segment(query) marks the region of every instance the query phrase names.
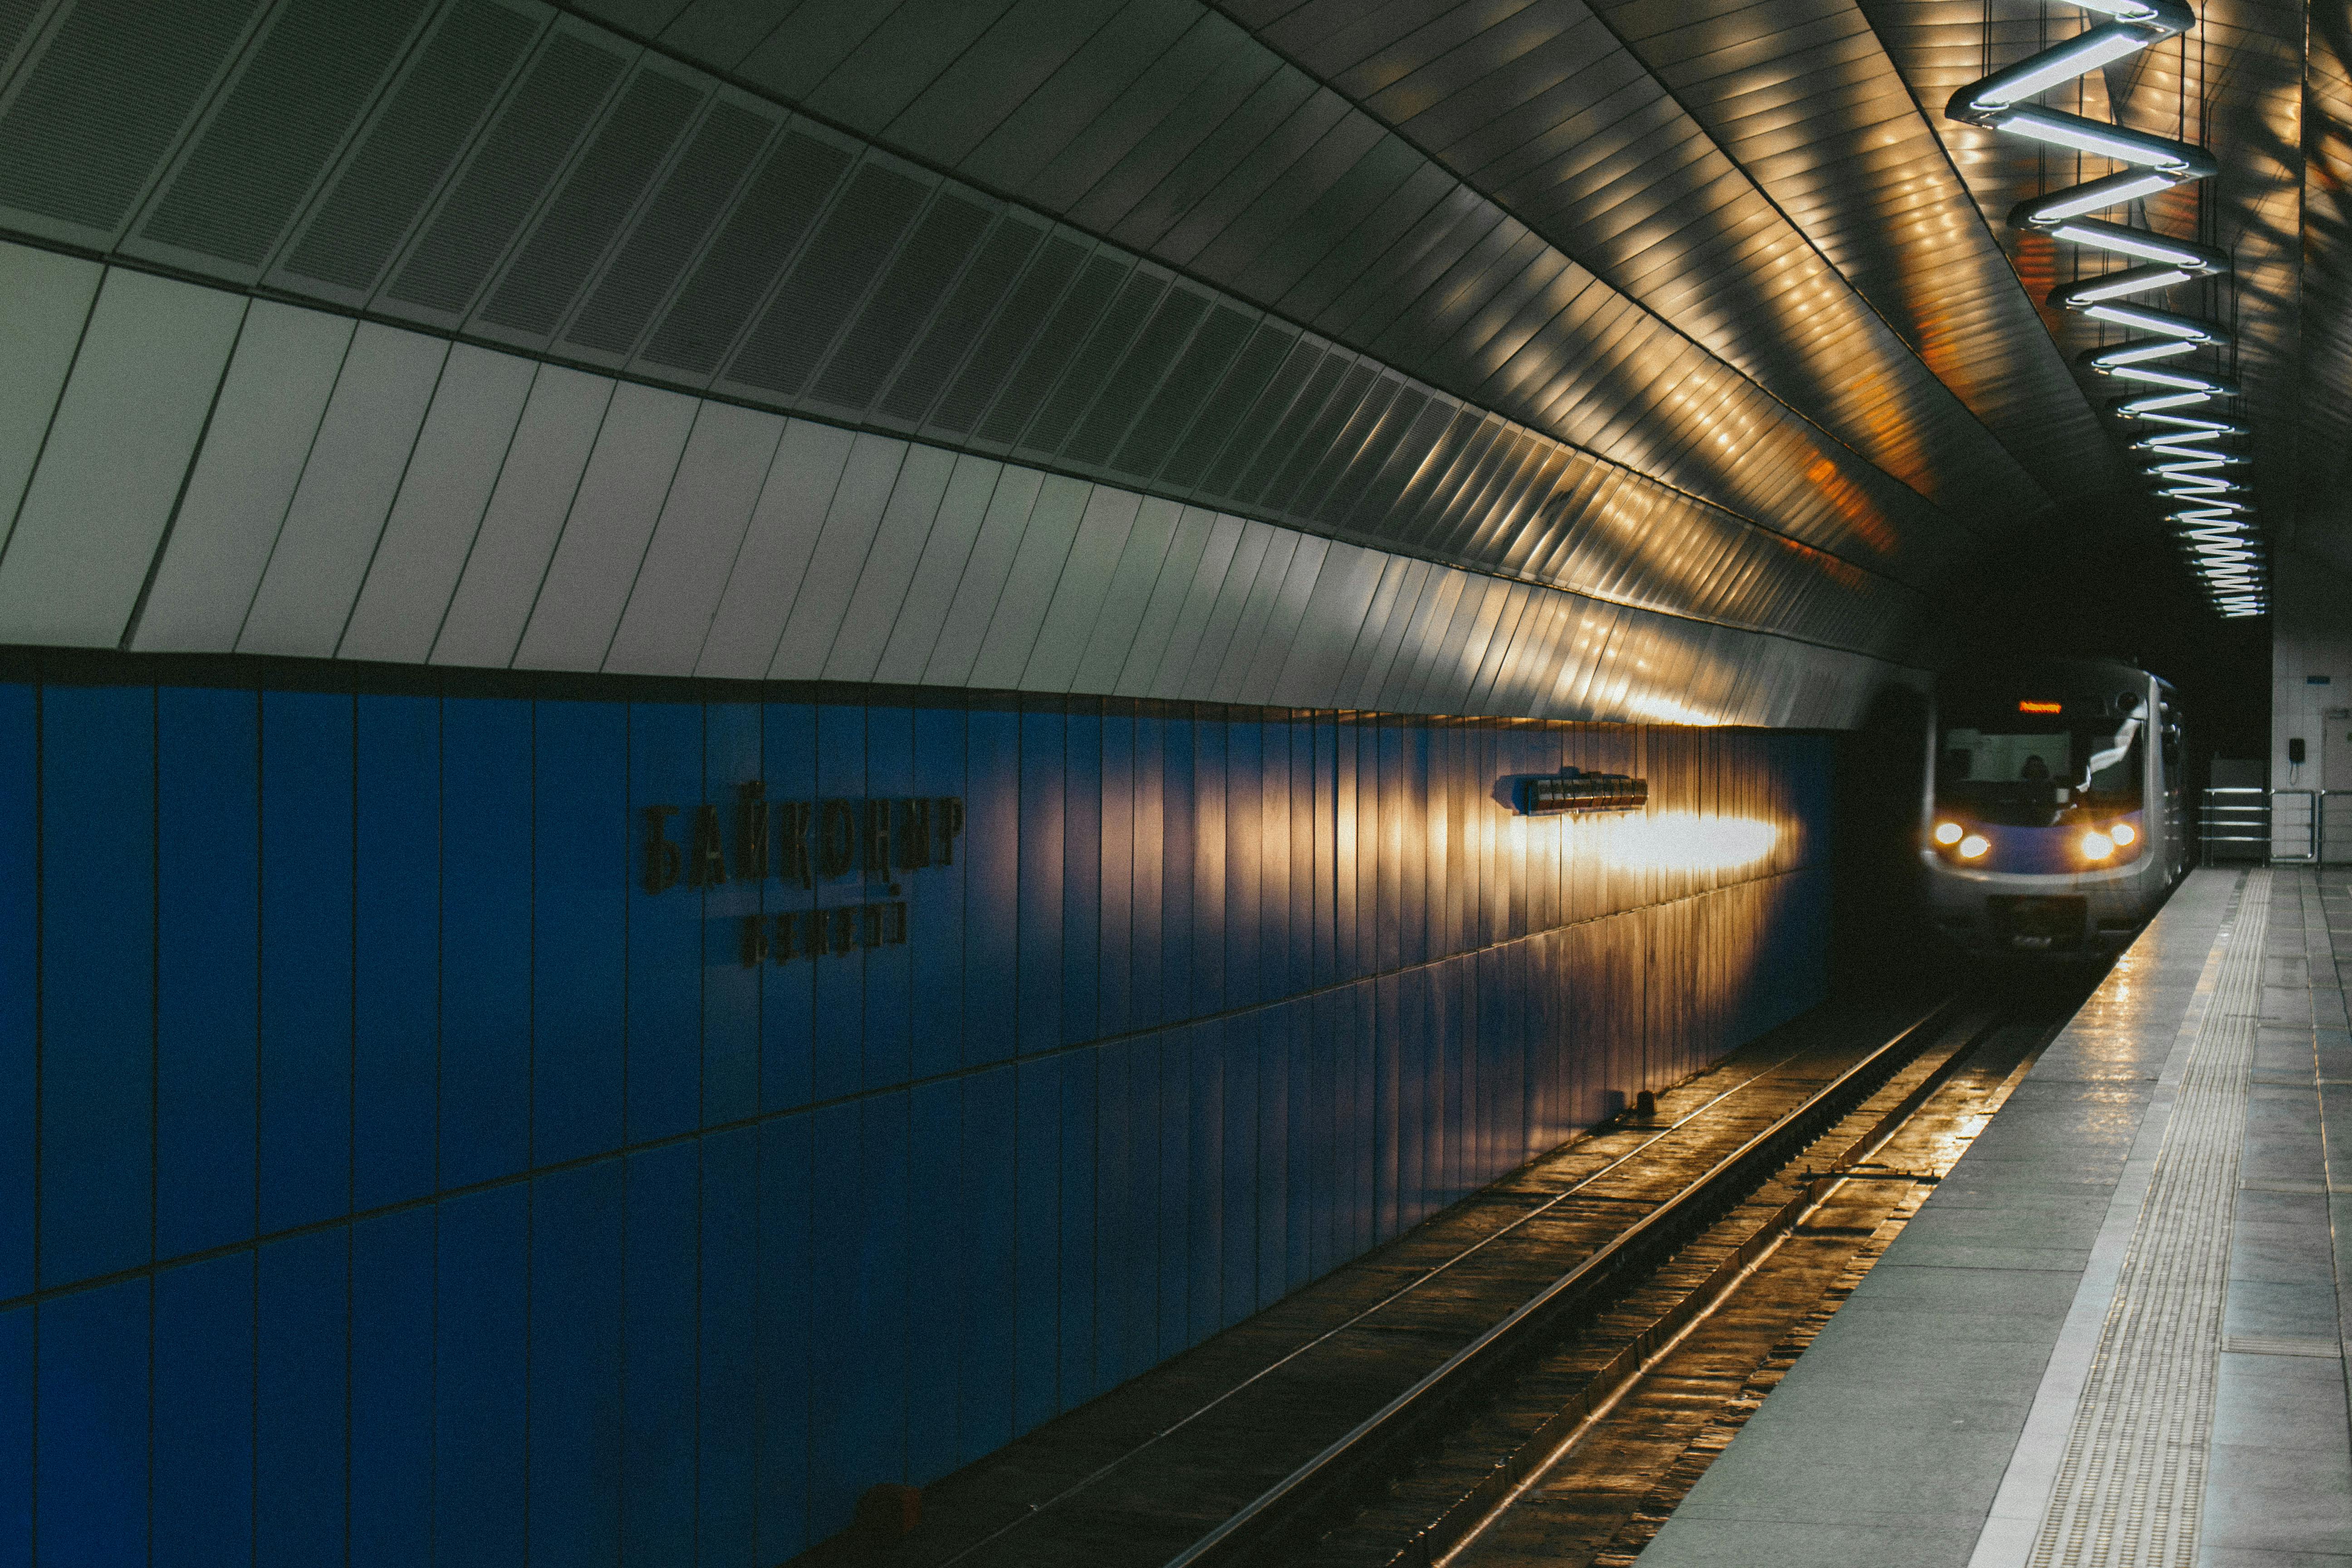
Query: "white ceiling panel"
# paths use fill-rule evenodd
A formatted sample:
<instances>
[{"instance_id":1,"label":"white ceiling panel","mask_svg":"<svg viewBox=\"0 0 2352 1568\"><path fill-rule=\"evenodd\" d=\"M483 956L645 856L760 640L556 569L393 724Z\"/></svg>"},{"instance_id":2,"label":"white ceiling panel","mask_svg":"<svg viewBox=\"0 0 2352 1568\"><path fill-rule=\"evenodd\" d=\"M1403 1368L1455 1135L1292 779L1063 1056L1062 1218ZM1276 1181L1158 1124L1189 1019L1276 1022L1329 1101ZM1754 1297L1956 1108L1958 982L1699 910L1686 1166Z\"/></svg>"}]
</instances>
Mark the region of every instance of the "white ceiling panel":
<instances>
[{"instance_id":1,"label":"white ceiling panel","mask_svg":"<svg viewBox=\"0 0 2352 1568\"><path fill-rule=\"evenodd\" d=\"M1181 694L1195 700L1213 700L1225 659L1276 532L1271 526L1253 520L1243 523L1240 538L1202 630L1189 668L1181 678Z\"/></svg>"},{"instance_id":2,"label":"white ceiling panel","mask_svg":"<svg viewBox=\"0 0 2352 1568\"><path fill-rule=\"evenodd\" d=\"M1276 685L1300 635L1307 605L1335 546L1330 542L1313 535L1301 535L1290 565L1279 585L1253 665L1244 679L1243 700L1256 703L1272 703Z\"/></svg>"},{"instance_id":3,"label":"white ceiling panel","mask_svg":"<svg viewBox=\"0 0 2352 1568\"><path fill-rule=\"evenodd\" d=\"M104 270L98 262L0 242L0 295L8 304L0 313L0 360L8 369L0 378L0 544L4 544L68 377Z\"/></svg>"},{"instance_id":4,"label":"white ceiling panel","mask_svg":"<svg viewBox=\"0 0 2352 1568\"><path fill-rule=\"evenodd\" d=\"M938 643L1004 467L995 460L959 454L900 608L890 627L888 641L873 679L888 683L920 683Z\"/></svg>"},{"instance_id":5,"label":"white ceiling panel","mask_svg":"<svg viewBox=\"0 0 2352 1568\"><path fill-rule=\"evenodd\" d=\"M1019 680L1023 689L1058 692L1071 689L1088 641L1101 617L1119 561L1129 536L1142 499L1137 492L1097 485L1091 494L1060 574L1039 636Z\"/></svg>"},{"instance_id":6,"label":"white ceiling panel","mask_svg":"<svg viewBox=\"0 0 2352 1568\"><path fill-rule=\"evenodd\" d=\"M682 454L698 406L698 399L624 382L613 397L515 657L517 668L585 670L602 667Z\"/></svg>"},{"instance_id":7,"label":"white ceiling panel","mask_svg":"<svg viewBox=\"0 0 2352 1568\"><path fill-rule=\"evenodd\" d=\"M236 646L239 652L319 658L333 655L387 519L450 346L449 341L364 322L356 331Z\"/></svg>"},{"instance_id":8,"label":"white ceiling panel","mask_svg":"<svg viewBox=\"0 0 2352 1568\"><path fill-rule=\"evenodd\" d=\"M1074 689L1093 693L1112 690L1136 647L1155 585L1183 510L1172 501L1146 497L1137 510L1074 679Z\"/></svg>"},{"instance_id":9,"label":"white ceiling panel","mask_svg":"<svg viewBox=\"0 0 2352 1568\"><path fill-rule=\"evenodd\" d=\"M1013 689L1020 683L1094 487L1086 481L1050 474L1044 480L975 660L970 683L984 689Z\"/></svg>"},{"instance_id":10,"label":"white ceiling panel","mask_svg":"<svg viewBox=\"0 0 2352 1568\"><path fill-rule=\"evenodd\" d=\"M430 658L433 663L500 668L511 663L616 386L611 379L560 367L539 368Z\"/></svg>"},{"instance_id":11,"label":"white ceiling panel","mask_svg":"<svg viewBox=\"0 0 2352 1568\"><path fill-rule=\"evenodd\" d=\"M247 316L205 437L163 549L131 646L141 650L223 652L233 649L315 439L356 325L352 320L270 301L256 301Z\"/></svg>"},{"instance_id":12,"label":"white ceiling panel","mask_svg":"<svg viewBox=\"0 0 2352 1568\"><path fill-rule=\"evenodd\" d=\"M115 268L105 278L13 531L0 550L0 641L112 647L122 638L194 456L247 303L241 296Z\"/></svg>"},{"instance_id":13,"label":"white ceiling panel","mask_svg":"<svg viewBox=\"0 0 2352 1568\"><path fill-rule=\"evenodd\" d=\"M1332 542L1318 572L1272 692L1272 700L1289 706L1310 706L1331 700L1340 689L1365 631L1371 606L1383 580L1383 567L1393 558L1345 542Z\"/></svg>"},{"instance_id":14,"label":"white ceiling panel","mask_svg":"<svg viewBox=\"0 0 2352 1568\"><path fill-rule=\"evenodd\" d=\"M1007 464L991 496L986 512L945 618L923 679L930 684L968 685L1045 477L1040 470Z\"/></svg>"},{"instance_id":15,"label":"white ceiling panel","mask_svg":"<svg viewBox=\"0 0 2352 1568\"><path fill-rule=\"evenodd\" d=\"M1248 525L1241 518L1221 513L1214 516L1208 537L1184 590L1182 600L1151 679L1148 695L1161 699L1177 699L1189 693L1188 682L1206 630L1234 566Z\"/></svg>"},{"instance_id":16,"label":"white ceiling panel","mask_svg":"<svg viewBox=\"0 0 2352 1568\"><path fill-rule=\"evenodd\" d=\"M812 552L793 587L791 607L768 674L771 679L818 679L847 609L848 603L907 459L908 443L893 437L864 433L856 437Z\"/></svg>"},{"instance_id":17,"label":"white ceiling panel","mask_svg":"<svg viewBox=\"0 0 2352 1568\"><path fill-rule=\"evenodd\" d=\"M1242 609L1209 689L1214 700L1236 702L1250 700L1244 694L1287 574L1295 562L1304 536L1287 529L1275 531L1243 602Z\"/></svg>"},{"instance_id":18,"label":"white ceiling panel","mask_svg":"<svg viewBox=\"0 0 2352 1568\"><path fill-rule=\"evenodd\" d=\"M344 658L423 664L430 654L530 395L535 365L528 360L460 343L452 348L338 654Z\"/></svg>"},{"instance_id":19,"label":"white ceiling panel","mask_svg":"<svg viewBox=\"0 0 2352 1568\"><path fill-rule=\"evenodd\" d=\"M957 455L935 447L911 446L861 569L823 670L827 680L873 681L895 626L903 613L911 582L919 565L958 461Z\"/></svg>"},{"instance_id":20,"label":"white ceiling panel","mask_svg":"<svg viewBox=\"0 0 2352 1568\"><path fill-rule=\"evenodd\" d=\"M1428 566L1403 557L1383 556L1379 581L1366 609L1364 620L1339 680L1339 705L1349 708L1369 707L1384 679L1402 635L1402 617L1418 595L1420 582Z\"/></svg>"},{"instance_id":21,"label":"white ceiling panel","mask_svg":"<svg viewBox=\"0 0 2352 1568\"><path fill-rule=\"evenodd\" d=\"M1406 706L1417 700L1467 581L1465 573L1442 567L1433 569L1407 619L1393 664L1372 706L1408 711L1419 710Z\"/></svg>"},{"instance_id":22,"label":"white ceiling panel","mask_svg":"<svg viewBox=\"0 0 2352 1568\"><path fill-rule=\"evenodd\" d=\"M696 669L698 676L760 679L771 667L787 615L846 464L855 437L849 431L804 420L792 420L782 437L721 596Z\"/></svg>"},{"instance_id":23,"label":"white ceiling panel","mask_svg":"<svg viewBox=\"0 0 2352 1568\"><path fill-rule=\"evenodd\" d=\"M1139 616L1131 647L1127 651L1113 689L1119 695L1139 697L1150 695L1217 523L1215 513L1195 506L1181 509L1171 537L1150 591L1150 597Z\"/></svg>"},{"instance_id":24,"label":"white ceiling panel","mask_svg":"<svg viewBox=\"0 0 2352 1568\"><path fill-rule=\"evenodd\" d=\"M701 406L604 668L609 671L683 676L693 672L786 426L782 417L730 405L706 402Z\"/></svg>"}]
</instances>

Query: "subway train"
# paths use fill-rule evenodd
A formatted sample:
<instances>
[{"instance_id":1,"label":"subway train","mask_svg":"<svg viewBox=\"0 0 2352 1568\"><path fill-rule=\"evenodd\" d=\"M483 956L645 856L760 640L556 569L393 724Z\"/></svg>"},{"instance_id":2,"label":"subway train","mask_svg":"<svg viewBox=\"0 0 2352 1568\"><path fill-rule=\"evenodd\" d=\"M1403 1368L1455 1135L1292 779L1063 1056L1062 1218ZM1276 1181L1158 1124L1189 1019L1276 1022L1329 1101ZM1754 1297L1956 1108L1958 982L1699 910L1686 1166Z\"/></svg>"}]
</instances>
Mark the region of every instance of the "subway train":
<instances>
[{"instance_id":1,"label":"subway train","mask_svg":"<svg viewBox=\"0 0 2352 1568\"><path fill-rule=\"evenodd\" d=\"M1918 855L1924 866L1929 918L1964 952L1983 956L2093 959L2120 951L2154 913L2190 864L2180 711L2169 684L2125 661L2050 660L1946 675L1936 687Z\"/></svg>"}]
</instances>

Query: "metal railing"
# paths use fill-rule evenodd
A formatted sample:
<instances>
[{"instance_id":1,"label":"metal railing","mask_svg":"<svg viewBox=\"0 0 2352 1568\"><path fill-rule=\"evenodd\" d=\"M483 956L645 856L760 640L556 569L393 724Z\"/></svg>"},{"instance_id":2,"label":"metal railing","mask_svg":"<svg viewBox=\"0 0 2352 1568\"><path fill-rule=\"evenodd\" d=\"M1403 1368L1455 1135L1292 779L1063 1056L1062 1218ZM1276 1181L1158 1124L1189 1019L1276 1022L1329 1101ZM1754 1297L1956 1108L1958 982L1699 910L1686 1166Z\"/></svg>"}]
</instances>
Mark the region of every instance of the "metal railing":
<instances>
[{"instance_id":1,"label":"metal railing","mask_svg":"<svg viewBox=\"0 0 2352 1568\"><path fill-rule=\"evenodd\" d=\"M2267 789L2256 786L2212 787L2202 792L2199 835L2201 863L2249 861L2280 864L2319 864L2327 857L2329 843L2329 802L2352 799L2352 789ZM2336 822L2340 836L2352 842L2352 818Z\"/></svg>"},{"instance_id":2,"label":"metal railing","mask_svg":"<svg viewBox=\"0 0 2352 1568\"><path fill-rule=\"evenodd\" d=\"M2269 790L2257 786L2208 788L2202 792L2200 827L2200 863L2209 864L2227 860L2266 860L2271 858L2273 812Z\"/></svg>"}]
</instances>

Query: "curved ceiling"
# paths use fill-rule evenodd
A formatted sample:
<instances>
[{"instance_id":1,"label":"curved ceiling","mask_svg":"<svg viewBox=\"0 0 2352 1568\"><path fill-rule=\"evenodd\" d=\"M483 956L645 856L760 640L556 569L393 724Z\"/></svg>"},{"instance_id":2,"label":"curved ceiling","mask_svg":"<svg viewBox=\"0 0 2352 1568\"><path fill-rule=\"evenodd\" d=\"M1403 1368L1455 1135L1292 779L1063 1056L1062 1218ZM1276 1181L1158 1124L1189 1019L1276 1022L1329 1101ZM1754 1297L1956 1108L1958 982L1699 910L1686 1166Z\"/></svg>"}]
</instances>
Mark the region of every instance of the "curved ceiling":
<instances>
[{"instance_id":1,"label":"curved ceiling","mask_svg":"<svg viewBox=\"0 0 2352 1568\"><path fill-rule=\"evenodd\" d=\"M561 8L525 0L39 0L0 17L0 229L29 243L521 356L1055 474L1635 611L1880 658L1902 657L1927 591L2019 527L2114 497L2129 479L2036 299L2050 267L1996 220L2041 173L1921 108L1984 68L1984 10L1972 0L1773 0L1712 16L1654 0L586 0ZM2302 68L2252 0L2216 0L2199 84L2215 134L2273 144L2222 184L2220 224L2246 258L2235 300L2263 419L2342 424L2329 398L2298 397L2291 303L2304 218L2281 205L2280 85ZM2180 84L2153 65L2115 89L2126 118L2156 115ZM2294 481L2293 441L2257 436L2266 484ZM1996 14L1995 49L2032 40Z\"/></svg>"}]
</instances>

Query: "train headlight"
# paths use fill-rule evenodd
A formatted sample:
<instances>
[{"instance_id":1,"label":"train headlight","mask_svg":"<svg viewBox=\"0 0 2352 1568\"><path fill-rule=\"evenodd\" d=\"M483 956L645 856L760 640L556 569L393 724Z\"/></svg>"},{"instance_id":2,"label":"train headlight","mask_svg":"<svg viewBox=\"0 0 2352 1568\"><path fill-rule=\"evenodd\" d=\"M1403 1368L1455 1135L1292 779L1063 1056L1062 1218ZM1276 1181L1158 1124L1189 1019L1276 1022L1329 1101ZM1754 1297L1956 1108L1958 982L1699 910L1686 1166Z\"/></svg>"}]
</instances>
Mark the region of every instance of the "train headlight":
<instances>
[{"instance_id":1,"label":"train headlight","mask_svg":"<svg viewBox=\"0 0 2352 1568\"><path fill-rule=\"evenodd\" d=\"M1961 838L1957 847L1957 852L1960 858L1967 859L1979 858L1987 853L1990 847L1990 839L1979 834L1969 834Z\"/></svg>"},{"instance_id":2,"label":"train headlight","mask_svg":"<svg viewBox=\"0 0 2352 1568\"><path fill-rule=\"evenodd\" d=\"M2095 860L2104 859L2113 854L2116 842L2106 834L2094 830L2084 834L2080 841L2080 851L2085 858Z\"/></svg>"},{"instance_id":3,"label":"train headlight","mask_svg":"<svg viewBox=\"0 0 2352 1568\"><path fill-rule=\"evenodd\" d=\"M1959 824L1945 820L1936 825L1932 834L1936 843L1948 847L1958 843L1963 837L1963 830Z\"/></svg>"},{"instance_id":4,"label":"train headlight","mask_svg":"<svg viewBox=\"0 0 2352 1568\"><path fill-rule=\"evenodd\" d=\"M2105 832L2116 847L2128 847L2135 843L2138 836L2137 828L2129 822L2118 822L2112 825Z\"/></svg>"}]
</instances>

